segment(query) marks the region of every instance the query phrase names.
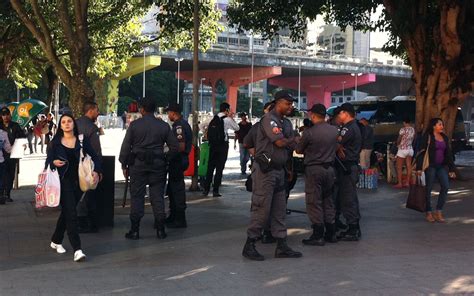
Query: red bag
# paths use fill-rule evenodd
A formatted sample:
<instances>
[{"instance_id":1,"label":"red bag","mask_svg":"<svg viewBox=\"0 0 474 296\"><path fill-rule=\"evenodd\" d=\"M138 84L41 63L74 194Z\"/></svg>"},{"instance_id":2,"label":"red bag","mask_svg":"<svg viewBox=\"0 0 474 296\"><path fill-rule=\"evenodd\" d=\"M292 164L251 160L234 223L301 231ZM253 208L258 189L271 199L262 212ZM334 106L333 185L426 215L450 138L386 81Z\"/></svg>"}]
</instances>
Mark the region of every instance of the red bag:
<instances>
[{"instance_id":1,"label":"red bag","mask_svg":"<svg viewBox=\"0 0 474 296\"><path fill-rule=\"evenodd\" d=\"M415 210L416 211L421 212L425 212L426 210L426 188L422 183L421 177L417 175L415 184L410 184L410 188L409 193L406 204L406 208Z\"/></svg>"}]
</instances>

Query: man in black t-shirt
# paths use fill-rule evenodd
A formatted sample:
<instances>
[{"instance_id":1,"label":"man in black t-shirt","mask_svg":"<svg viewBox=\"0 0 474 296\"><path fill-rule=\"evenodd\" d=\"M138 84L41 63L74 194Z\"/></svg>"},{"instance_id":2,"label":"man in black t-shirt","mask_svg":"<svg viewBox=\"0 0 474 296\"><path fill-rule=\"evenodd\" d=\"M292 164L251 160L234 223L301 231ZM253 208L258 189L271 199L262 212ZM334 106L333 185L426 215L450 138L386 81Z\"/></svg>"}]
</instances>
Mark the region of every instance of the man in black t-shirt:
<instances>
[{"instance_id":1,"label":"man in black t-shirt","mask_svg":"<svg viewBox=\"0 0 474 296\"><path fill-rule=\"evenodd\" d=\"M251 122L247 121L247 115L245 112L241 112L243 113L240 113L241 122L239 124L239 130L235 132L234 147L236 150L236 146L237 140L239 144L240 158L241 171L242 175L246 175L247 164L250 158L249 150L243 146L243 141L245 137L249 132L252 126Z\"/></svg>"}]
</instances>

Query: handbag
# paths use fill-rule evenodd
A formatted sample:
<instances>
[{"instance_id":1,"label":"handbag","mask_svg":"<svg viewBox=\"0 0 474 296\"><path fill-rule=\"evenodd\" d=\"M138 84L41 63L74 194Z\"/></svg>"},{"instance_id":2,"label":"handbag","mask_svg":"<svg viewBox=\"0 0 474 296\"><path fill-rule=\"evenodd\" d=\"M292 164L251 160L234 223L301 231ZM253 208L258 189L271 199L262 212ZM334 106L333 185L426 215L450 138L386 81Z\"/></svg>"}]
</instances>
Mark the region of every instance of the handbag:
<instances>
[{"instance_id":1,"label":"handbag","mask_svg":"<svg viewBox=\"0 0 474 296\"><path fill-rule=\"evenodd\" d=\"M96 183L93 177L94 165L91 157L88 155L84 155L83 148L83 143L84 135L80 133L79 137L80 145L80 156L78 170L79 179L79 183L81 191L85 192L89 190L93 190L97 188L97 181Z\"/></svg>"},{"instance_id":2,"label":"handbag","mask_svg":"<svg viewBox=\"0 0 474 296\"><path fill-rule=\"evenodd\" d=\"M425 212L426 210L426 188L423 181L424 176L418 176L417 175L415 184L411 184L410 187L409 194L406 203L406 208L415 210L416 211L421 212Z\"/></svg>"},{"instance_id":3,"label":"handbag","mask_svg":"<svg viewBox=\"0 0 474 296\"><path fill-rule=\"evenodd\" d=\"M271 158L267 157L263 152L262 154L260 154L255 157L255 161L258 165L260 169L263 173L267 173L271 171L272 169L272 165Z\"/></svg>"},{"instance_id":4,"label":"handbag","mask_svg":"<svg viewBox=\"0 0 474 296\"><path fill-rule=\"evenodd\" d=\"M35 188L35 208L51 207L55 207L59 206L60 202L60 179L57 170L52 170L49 166L45 169L39 174L38 178L38 182Z\"/></svg>"}]
</instances>

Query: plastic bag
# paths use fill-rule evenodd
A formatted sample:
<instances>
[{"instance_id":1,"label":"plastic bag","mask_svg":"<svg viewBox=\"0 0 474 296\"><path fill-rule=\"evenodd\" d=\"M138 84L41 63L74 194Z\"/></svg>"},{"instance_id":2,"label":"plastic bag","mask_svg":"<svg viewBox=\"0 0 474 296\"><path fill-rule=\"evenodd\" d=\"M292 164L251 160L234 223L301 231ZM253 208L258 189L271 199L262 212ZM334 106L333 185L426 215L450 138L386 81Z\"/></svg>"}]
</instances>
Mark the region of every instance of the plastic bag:
<instances>
[{"instance_id":1,"label":"plastic bag","mask_svg":"<svg viewBox=\"0 0 474 296\"><path fill-rule=\"evenodd\" d=\"M83 136L82 133L79 137L81 146L80 153L80 157L78 169L79 183L81 191L85 192L89 190L93 190L97 188L98 183L93 179L94 164L91 157L88 155L84 155L82 141L83 143Z\"/></svg>"},{"instance_id":2,"label":"plastic bag","mask_svg":"<svg viewBox=\"0 0 474 296\"><path fill-rule=\"evenodd\" d=\"M35 189L35 208L51 207L55 207L59 206L60 202L60 179L57 170L51 170L49 166L39 174L38 178L38 182Z\"/></svg>"}]
</instances>

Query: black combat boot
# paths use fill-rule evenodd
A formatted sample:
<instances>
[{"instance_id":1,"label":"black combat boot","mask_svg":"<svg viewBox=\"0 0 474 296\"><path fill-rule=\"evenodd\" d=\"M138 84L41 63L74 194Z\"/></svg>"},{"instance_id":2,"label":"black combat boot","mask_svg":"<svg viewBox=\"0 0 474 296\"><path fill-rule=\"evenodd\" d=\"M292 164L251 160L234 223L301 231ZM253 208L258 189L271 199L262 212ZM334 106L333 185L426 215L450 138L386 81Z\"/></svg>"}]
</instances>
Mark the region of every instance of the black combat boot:
<instances>
[{"instance_id":1,"label":"black combat boot","mask_svg":"<svg viewBox=\"0 0 474 296\"><path fill-rule=\"evenodd\" d=\"M214 189L213 192L213 197L220 197L223 196L219 193L218 189Z\"/></svg>"},{"instance_id":2,"label":"black combat boot","mask_svg":"<svg viewBox=\"0 0 474 296\"><path fill-rule=\"evenodd\" d=\"M170 212L169 216L165 219L165 223L168 224L173 223L175 221L176 215L174 210L170 210Z\"/></svg>"},{"instance_id":3,"label":"black combat boot","mask_svg":"<svg viewBox=\"0 0 474 296\"><path fill-rule=\"evenodd\" d=\"M346 231L348 227L346 224L345 224L337 217L335 221L335 223L337 231Z\"/></svg>"},{"instance_id":4,"label":"black combat boot","mask_svg":"<svg viewBox=\"0 0 474 296\"><path fill-rule=\"evenodd\" d=\"M271 231L267 230L264 230L263 233L262 238L261 240L262 244L271 244L276 242L276 239L272 236Z\"/></svg>"},{"instance_id":5,"label":"black combat boot","mask_svg":"<svg viewBox=\"0 0 474 296\"><path fill-rule=\"evenodd\" d=\"M325 233L324 240L329 243L337 243L338 241L336 234L336 227L335 223L326 223L325 226Z\"/></svg>"},{"instance_id":6,"label":"black combat boot","mask_svg":"<svg viewBox=\"0 0 474 296\"><path fill-rule=\"evenodd\" d=\"M358 241L361 236L360 228L358 224L358 223L354 224L349 224L349 229L346 231L341 233L338 237L339 240L344 241Z\"/></svg>"},{"instance_id":7,"label":"black combat boot","mask_svg":"<svg viewBox=\"0 0 474 296\"><path fill-rule=\"evenodd\" d=\"M275 258L298 258L302 257L302 253L297 251L292 250L287 244L286 238L277 238L277 246L275 252Z\"/></svg>"},{"instance_id":8,"label":"black combat boot","mask_svg":"<svg viewBox=\"0 0 474 296\"><path fill-rule=\"evenodd\" d=\"M158 239L165 239L167 236L165 229L165 225L164 220L156 220L157 222L155 223L156 227L156 234Z\"/></svg>"},{"instance_id":9,"label":"black combat boot","mask_svg":"<svg viewBox=\"0 0 474 296\"><path fill-rule=\"evenodd\" d=\"M247 238L247 240L245 244L241 255L248 259L256 261L262 261L264 260L264 256L262 255L256 250L255 245L256 239Z\"/></svg>"},{"instance_id":10,"label":"black combat boot","mask_svg":"<svg viewBox=\"0 0 474 296\"><path fill-rule=\"evenodd\" d=\"M185 215L185 211L177 211L176 214L174 221L171 223L167 223L167 227L170 228L186 228L187 226L186 218Z\"/></svg>"},{"instance_id":11,"label":"black combat boot","mask_svg":"<svg viewBox=\"0 0 474 296\"><path fill-rule=\"evenodd\" d=\"M0 204L2 204L2 205L6 203L6 196L5 192L0 192Z\"/></svg>"},{"instance_id":12,"label":"black combat boot","mask_svg":"<svg viewBox=\"0 0 474 296\"><path fill-rule=\"evenodd\" d=\"M125 238L132 240L138 240L139 238L139 229L140 221L131 221L131 228L129 232L125 234Z\"/></svg>"},{"instance_id":13,"label":"black combat boot","mask_svg":"<svg viewBox=\"0 0 474 296\"><path fill-rule=\"evenodd\" d=\"M6 191L6 201L9 202L13 202L13 199L11 197L11 192L10 191Z\"/></svg>"},{"instance_id":14,"label":"black combat boot","mask_svg":"<svg viewBox=\"0 0 474 296\"><path fill-rule=\"evenodd\" d=\"M324 228L324 224L313 224L312 226L313 230L313 234L307 239L302 239L302 243L306 245L319 246L324 246L325 244L324 237L324 233L325 229Z\"/></svg>"}]
</instances>

